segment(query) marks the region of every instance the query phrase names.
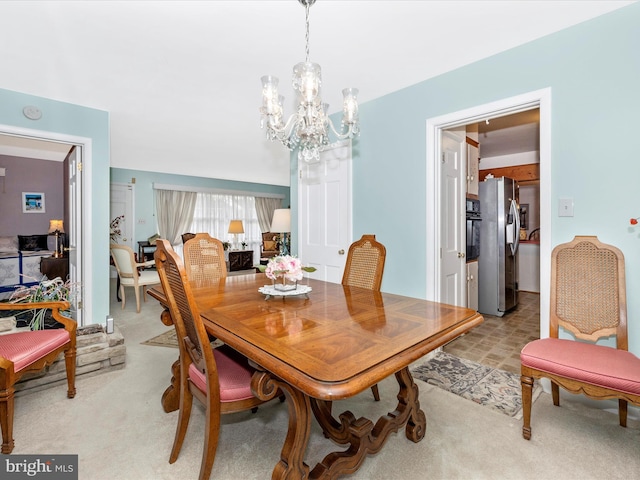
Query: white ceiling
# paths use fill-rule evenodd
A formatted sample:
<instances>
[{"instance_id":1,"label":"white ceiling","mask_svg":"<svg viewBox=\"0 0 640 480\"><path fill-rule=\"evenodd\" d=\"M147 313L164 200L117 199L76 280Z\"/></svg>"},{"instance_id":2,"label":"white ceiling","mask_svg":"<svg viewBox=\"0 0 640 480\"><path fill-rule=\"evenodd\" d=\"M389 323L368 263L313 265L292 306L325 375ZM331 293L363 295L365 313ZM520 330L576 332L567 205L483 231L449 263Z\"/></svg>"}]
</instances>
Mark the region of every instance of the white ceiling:
<instances>
[{"instance_id":1,"label":"white ceiling","mask_svg":"<svg viewBox=\"0 0 640 480\"><path fill-rule=\"evenodd\" d=\"M281 77L281 91L289 102L286 113L293 111L293 93L289 84L292 65L304 59L304 8L295 0L267 1L2 1L0 7L0 41L1 88L110 111L111 139L111 166L282 185L289 185L288 153L281 145L265 141L259 126L260 77L266 73ZM342 87L358 87L362 103L632 3L628 1L482 1L318 0L310 11L310 58L323 67L323 98L334 112L340 108Z\"/></svg>"}]
</instances>

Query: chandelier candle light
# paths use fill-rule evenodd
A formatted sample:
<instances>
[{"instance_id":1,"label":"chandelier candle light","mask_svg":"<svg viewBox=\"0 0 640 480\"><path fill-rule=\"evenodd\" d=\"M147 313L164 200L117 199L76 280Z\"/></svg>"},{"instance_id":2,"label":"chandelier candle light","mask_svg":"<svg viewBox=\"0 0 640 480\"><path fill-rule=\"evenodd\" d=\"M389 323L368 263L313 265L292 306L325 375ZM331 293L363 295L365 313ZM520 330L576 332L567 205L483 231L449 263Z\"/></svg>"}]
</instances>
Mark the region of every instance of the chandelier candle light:
<instances>
[{"instance_id":1,"label":"chandelier candle light","mask_svg":"<svg viewBox=\"0 0 640 480\"><path fill-rule=\"evenodd\" d=\"M278 94L278 78L268 75L261 77L263 100L260 110L262 117L261 126L266 129L266 137L270 140L279 140L286 147L291 150L298 148L298 159L308 163L318 162L320 149L329 144L329 127L340 141L359 135L357 91L354 87L343 89L343 112L342 125L338 133L327 113L329 105L321 101L321 65L309 61L309 10L316 0L297 0L306 8L306 60L294 66L292 84L298 95L298 109L284 124L283 119L284 96Z\"/></svg>"}]
</instances>

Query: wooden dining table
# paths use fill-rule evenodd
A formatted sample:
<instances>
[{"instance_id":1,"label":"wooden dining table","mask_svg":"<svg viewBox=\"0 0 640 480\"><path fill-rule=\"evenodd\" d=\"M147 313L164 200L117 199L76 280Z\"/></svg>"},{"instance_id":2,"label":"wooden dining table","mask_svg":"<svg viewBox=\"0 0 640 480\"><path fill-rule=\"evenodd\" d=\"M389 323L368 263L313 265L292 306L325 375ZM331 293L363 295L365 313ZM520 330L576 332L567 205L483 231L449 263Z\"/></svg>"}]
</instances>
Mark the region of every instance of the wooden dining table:
<instances>
[{"instance_id":1,"label":"wooden dining table","mask_svg":"<svg viewBox=\"0 0 640 480\"><path fill-rule=\"evenodd\" d=\"M272 479L332 478L357 471L367 455L379 452L390 434L404 427L407 438L416 443L425 436L426 416L420 408L418 389L409 370L411 363L483 322L482 316L470 309L403 296L308 279L298 288L311 291L306 294L268 297L257 290L272 282L263 274L228 277L215 284L191 285L202 318L209 333L249 358L256 371L252 379L252 391L263 401L284 394L288 403L289 417L288 430L280 458L272 473ZM381 417L375 422L347 411L335 418L332 412L333 402L354 396L379 382L394 374L399 387L396 410ZM303 461L314 416L326 437L347 448L329 454L312 469ZM173 379L161 398L165 412L179 407L179 360L172 367ZM166 306L161 318L164 324L172 325L162 287L149 289L149 294Z\"/></svg>"}]
</instances>

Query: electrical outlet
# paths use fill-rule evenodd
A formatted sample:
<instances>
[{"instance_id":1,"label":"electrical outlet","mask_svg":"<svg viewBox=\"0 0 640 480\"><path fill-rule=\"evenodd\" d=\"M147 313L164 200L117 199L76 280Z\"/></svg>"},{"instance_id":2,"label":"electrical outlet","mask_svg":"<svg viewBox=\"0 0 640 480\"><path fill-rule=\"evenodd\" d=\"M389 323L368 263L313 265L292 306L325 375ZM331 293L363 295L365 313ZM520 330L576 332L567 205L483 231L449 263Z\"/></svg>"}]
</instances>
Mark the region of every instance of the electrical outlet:
<instances>
[{"instance_id":1,"label":"electrical outlet","mask_svg":"<svg viewBox=\"0 0 640 480\"><path fill-rule=\"evenodd\" d=\"M106 321L106 332L107 334L111 334L114 333L114 321L113 317L109 316L107 316Z\"/></svg>"}]
</instances>

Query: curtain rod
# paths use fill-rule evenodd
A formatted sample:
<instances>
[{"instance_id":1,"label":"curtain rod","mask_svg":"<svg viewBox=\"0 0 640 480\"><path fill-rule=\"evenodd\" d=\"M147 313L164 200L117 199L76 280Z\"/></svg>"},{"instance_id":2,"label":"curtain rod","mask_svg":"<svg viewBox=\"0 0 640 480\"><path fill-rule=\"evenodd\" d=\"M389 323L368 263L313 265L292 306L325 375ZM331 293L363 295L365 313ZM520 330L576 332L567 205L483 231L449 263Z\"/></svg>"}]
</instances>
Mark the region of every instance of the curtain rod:
<instances>
[{"instance_id":1,"label":"curtain rod","mask_svg":"<svg viewBox=\"0 0 640 480\"><path fill-rule=\"evenodd\" d=\"M280 194L260 192L233 190L215 188L205 187L186 186L154 183L153 184L153 189L162 190L184 191L188 192L205 193L250 196L268 198L277 198L281 199L285 198L285 194Z\"/></svg>"}]
</instances>

